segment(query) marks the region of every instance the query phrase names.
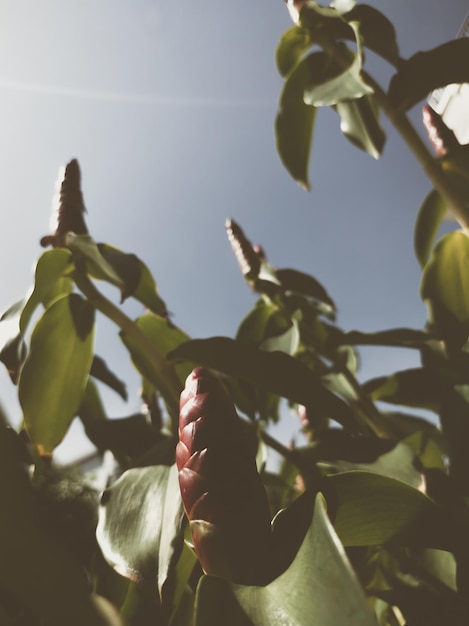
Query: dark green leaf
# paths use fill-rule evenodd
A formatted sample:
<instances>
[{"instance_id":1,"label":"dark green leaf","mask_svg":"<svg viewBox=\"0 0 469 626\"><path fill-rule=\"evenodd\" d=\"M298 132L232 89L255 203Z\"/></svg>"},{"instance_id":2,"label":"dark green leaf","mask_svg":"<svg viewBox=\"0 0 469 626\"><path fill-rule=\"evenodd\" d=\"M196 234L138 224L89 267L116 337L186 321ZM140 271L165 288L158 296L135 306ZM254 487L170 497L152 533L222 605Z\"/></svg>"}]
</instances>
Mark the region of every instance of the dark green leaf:
<instances>
[{"instance_id":1,"label":"dark green leaf","mask_svg":"<svg viewBox=\"0 0 469 626\"><path fill-rule=\"evenodd\" d=\"M223 337L215 337L205 340L193 340L183 344L168 356L176 360L189 360L258 386L262 389L305 405L314 404L318 411L323 413L343 424L350 424L352 413L348 405L324 387L318 377L311 370L296 359L282 352L268 352L247 346L238 341Z\"/></svg>"},{"instance_id":2,"label":"dark green leaf","mask_svg":"<svg viewBox=\"0 0 469 626\"><path fill-rule=\"evenodd\" d=\"M19 382L19 398L23 411L26 427L30 436L42 454L50 454L66 434L69 426L79 407L89 373L93 352L93 310L88 303L75 293L58 300L48 308L38 322L32 334L29 354L22 369Z\"/></svg>"},{"instance_id":3,"label":"dark green leaf","mask_svg":"<svg viewBox=\"0 0 469 626\"><path fill-rule=\"evenodd\" d=\"M362 45L368 48L382 57L390 63L397 66L399 59L399 54L394 26L381 12L370 6L360 3L342 17L349 22L359 22L359 32L362 39Z\"/></svg>"},{"instance_id":4,"label":"dark green leaf","mask_svg":"<svg viewBox=\"0 0 469 626\"><path fill-rule=\"evenodd\" d=\"M320 624L324 626L336 626L341 623L350 626L377 626L360 585L328 518L323 497L320 493L316 499L311 525L293 562L288 569L266 587L250 587L230 584L214 577L203 577L199 584L196 603L196 626L218 626L222 624L229 626L265 626L269 624L281 626Z\"/></svg>"},{"instance_id":5,"label":"dark green leaf","mask_svg":"<svg viewBox=\"0 0 469 626\"><path fill-rule=\"evenodd\" d=\"M108 367L105 361L101 357L94 355L92 363L90 373L92 376L99 380L118 393L121 398L126 401L128 397L127 391L125 383L116 376Z\"/></svg>"},{"instance_id":6,"label":"dark green leaf","mask_svg":"<svg viewBox=\"0 0 469 626\"><path fill-rule=\"evenodd\" d=\"M320 282L312 276L300 271L292 269L280 269L275 271L275 274L282 287L286 290L317 300L326 304L335 312L335 305L332 299L326 290Z\"/></svg>"},{"instance_id":7,"label":"dark green leaf","mask_svg":"<svg viewBox=\"0 0 469 626\"><path fill-rule=\"evenodd\" d=\"M171 587L174 582L176 564L181 552L183 543L183 524L184 514L179 488L176 465L170 466L158 466L128 470L108 489L104 492L100 508L97 538L104 556L111 566L121 574L133 580L146 580L157 584L163 603L170 601Z\"/></svg>"},{"instance_id":8,"label":"dark green leaf","mask_svg":"<svg viewBox=\"0 0 469 626\"><path fill-rule=\"evenodd\" d=\"M307 29L298 26L294 26L286 31L282 36L276 51L276 62L277 68L281 76L285 77L293 70L300 60L303 54L311 47L312 43Z\"/></svg>"},{"instance_id":9,"label":"dark green leaf","mask_svg":"<svg viewBox=\"0 0 469 626\"><path fill-rule=\"evenodd\" d=\"M466 341L469 330L469 265L466 261L469 257L469 239L463 231L457 231L445 235L438 243L434 249L432 256L423 271L421 287L421 297L426 302L430 324L434 326L439 337L458 347Z\"/></svg>"},{"instance_id":10,"label":"dark green leaf","mask_svg":"<svg viewBox=\"0 0 469 626\"><path fill-rule=\"evenodd\" d=\"M328 106L335 105L340 102L360 98L365 95L373 93L372 89L364 82L361 76L361 59L342 44L337 44L337 55L344 59L343 63L331 58L326 52L317 52L310 55L301 62L306 64L307 69L306 82L304 93L304 101L307 105L320 106Z\"/></svg>"},{"instance_id":11,"label":"dark green leaf","mask_svg":"<svg viewBox=\"0 0 469 626\"><path fill-rule=\"evenodd\" d=\"M430 340L431 336L423 331L404 328L397 328L388 330L373 332L350 331L337 336L337 340L342 344L382 346L410 348L420 349L426 342Z\"/></svg>"},{"instance_id":12,"label":"dark green leaf","mask_svg":"<svg viewBox=\"0 0 469 626\"><path fill-rule=\"evenodd\" d=\"M461 38L446 43L429 51L417 53L409 59L401 64L398 71L391 80L388 95L392 106L399 110L407 110L427 97L429 93L435 89L454 83L469 83L469 39Z\"/></svg>"},{"instance_id":13,"label":"dark green leaf","mask_svg":"<svg viewBox=\"0 0 469 626\"><path fill-rule=\"evenodd\" d=\"M52 626L62 626L66 624L72 626L119 626L120 620L109 617L105 618L95 599L90 594L89 581L83 568L57 540L42 521L35 504L36 499L30 483L26 467L22 459L22 441L12 430L0 427L0 499L7 504L7 514L0 515L0 588L10 594L35 615Z\"/></svg>"},{"instance_id":14,"label":"dark green leaf","mask_svg":"<svg viewBox=\"0 0 469 626\"><path fill-rule=\"evenodd\" d=\"M380 158L385 142L385 135L378 121L378 111L374 104L370 95L367 95L349 102L345 101L337 103L335 108L341 119L341 130L344 134L353 144L366 152L376 159Z\"/></svg>"},{"instance_id":15,"label":"dark green leaf","mask_svg":"<svg viewBox=\"0 0 469 626\"><path fill-rule=\"evenodd\" d=\"M122 290L123 288L123 281L119 275L108 261L104 258L99 249L97 244L91 236L86 234L78 235L70 231L66 236L66 242L67 246L72 252L75 257L79 259L85 259L89 273L95 278L109 282Z\"/></svg>"},{"instance_id":16,"label":"dark green leaf","mask_svg":"<svg viewBox=\"0 0 469 626\"><path fill-rule=\"evenodd\" d=\"M467 478L469 471L469 456L467 452L467 446L469 438L469 421L468 417L469 409L469 385L460 385L448 391L443 403L440 416L443 432L448 443L449 471L449 475L461 494L469 495L469 490L467 482Z\"/></svg>"},{"instance_id":17,"label":"dark green leaf","mask_svg":"<svg viewBox=\"0 0 469 626\"><path fill-rule=\"evenodd\" d=\"M0 360L5 366L13 383L17 385L20 369L27 355L27 347L25 342L24 342L22 334L19 333L4 344L0 351Z\"/></svg>"},{"instance_id":18,"label":"dark green leaf","mask_svg":"<svg viewBox=\"0 0 469 626\"><path fill-rule=\"evenodd\" d=\"M432 190L426 197L419 210L414 231L414 247L417 258L422 268L425 266L430 256L434 240L436 236L447 209L446 205L440 195L436 190Z\"/></svg>"},{"instance_id":19,"label":"dark green leaf","mask_svg":"<svg viewBox=\"0 0 469 626\"><path fill-rule=\"evenodd\" d=\"M309 70L306 62L302 61L294 69L285 82L280 98L279 107L275 124L277 151L285 167L296 182L305 189L309 190L310 186L308 174L308 168L311 145L316 112L316 108L305 104L304 99L304 92L309 80Z\"/></svg>"},{"instance_id":20,"label":"dark green leaf","mask_svg":"<svg viewBox=\"0 0 469 626\"><path fill-rule=\"evenodd\" d=\"M419 368L400 371L392 375L369 380L362 386L374 401L381 401L408 406L424 408L438 412L441 403L450 381L436 371L428 368Z\"/></svg>"}]
</instances>

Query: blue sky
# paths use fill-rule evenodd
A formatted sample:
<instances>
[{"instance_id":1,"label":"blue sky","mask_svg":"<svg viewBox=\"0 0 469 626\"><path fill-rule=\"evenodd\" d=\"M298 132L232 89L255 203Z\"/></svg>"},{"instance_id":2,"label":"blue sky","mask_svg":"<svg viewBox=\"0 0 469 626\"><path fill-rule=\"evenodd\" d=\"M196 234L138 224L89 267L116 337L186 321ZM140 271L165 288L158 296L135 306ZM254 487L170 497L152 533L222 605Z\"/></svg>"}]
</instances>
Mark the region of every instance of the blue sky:
<instances>
[{"instance_id":1,"label":"blue sky","mask_svg":"<svg viewBox=\"0 0 469 626\"><path fill-rule=\"evenodd\" d=\"M319 111L311 161L312 192L306 193L291 180L275 152L273 124L282 83L274 64L274 50L282 33L291 25L283 0L253 0L228 3L142 0L42 0L3 0L0 6L0 208L2 230L0 310L19 299L30 287L41 235L48 233L52 195L59 166L76 156L81 164L88 225L93 237L139 255L152 270L175 323L194 337L233 334L256 300L239 273L224 232L225 217L232 216L253 242L262 244L270 261L278 267L292 267L313 274L324 284L339 307L338 323L345 329L375 330L398 326L423 327L426 312L418 294L420 271L413 253L413 227L417 209L431 186L402 142L383 119L388 138L383 157L377 162L350 146L341 136L336 115L330 110ZM461 0L370 1L396 24L402 57L433 47L455 36L469 6ZM97 350L121 376L129 380L130 399L126 406L111 394L106 398L110 415L122 416L139 409L138 378L130 368L114 329L98 320ZM363 353L363 379L407 366L415 361L406 352L368 350ZM12 419L20 419L15 391L3 369L0 373L0 397ZM77 455L85 449L78 425L62 446L61 459ZM370 57L377 79L386 86L390 70ZM421 129L419 106L410 116ZM135 306L126 309L135 316L141 311Z\"/></svg>"}]
</instances>

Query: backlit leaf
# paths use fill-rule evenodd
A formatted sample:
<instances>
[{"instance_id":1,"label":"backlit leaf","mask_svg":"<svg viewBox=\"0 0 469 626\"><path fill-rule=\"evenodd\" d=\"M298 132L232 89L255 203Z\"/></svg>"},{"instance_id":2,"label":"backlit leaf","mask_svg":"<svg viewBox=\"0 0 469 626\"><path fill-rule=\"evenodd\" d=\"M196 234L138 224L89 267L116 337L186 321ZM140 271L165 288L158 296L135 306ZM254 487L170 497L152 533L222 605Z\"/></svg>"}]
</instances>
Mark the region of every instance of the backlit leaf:
<instances>
[{"instance_id":1,"label":"backlit leaf","mask_svg":"<svg viewBox=\"0 0 469 626\"><path fill-rule=\"evenodd\" d=\"M371 100L371 96L367 95L349 102L345 101L337 103L335 108L341 119L340 129L346 137L355 145L369 154L376 159L380 158L385 142L385 135L378 121L378 111Z\"/></svg>"},{"instance_id":2,"label":"backlit leaf","mask_svg":"<svg viewBox=\"0 0 469 626\"><path fill-rule=\"evenodd\" d=\"M436 235L447 210L446 204L436 190L432 190L426 197L419 210L414 231L414 247L416 255L422 269L430 257L431 252Z\"/></svg>"},{"instance_id":3,"label":"backlit leaf","mask_svg":"<svg viewBox=\"0 0 469 626\"><path fill-rule=\"evenodd\" d=\"M282 36L276 51L276 62L277 68L281 76L287 76L295 67L303 55L311 46L311 42L309 33L307 29L298 26L294 26L286 31Z\"/></svg>"},{"instance_id":4,"label":"backlit leaf","mask_svg":"<svg viewBox=\"0 0 469 626\"><path fill-rule=\"evenodd\" d=\"M32 334L29 353L21 372L19 383L19 398L23 411L25 424L29 434L41 454L50 454L66 434L69 426L78 409L86 384L93 356L94 318L94 311L90 305L77 294L72 294L58 300L47 309L36 325Z\"/></svg>"}]
</instances>

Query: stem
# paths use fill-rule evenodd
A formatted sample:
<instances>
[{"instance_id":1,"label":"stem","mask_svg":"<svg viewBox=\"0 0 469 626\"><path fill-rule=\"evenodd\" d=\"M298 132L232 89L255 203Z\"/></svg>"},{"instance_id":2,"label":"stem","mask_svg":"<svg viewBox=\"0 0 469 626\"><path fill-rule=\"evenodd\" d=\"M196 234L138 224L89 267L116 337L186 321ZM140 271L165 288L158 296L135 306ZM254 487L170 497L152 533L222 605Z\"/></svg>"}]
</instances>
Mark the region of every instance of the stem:
<instances>
[{"instance_id":1,"label":"stem","mask_svg":"<svg viewBox=\"0 0 469 626\"><path fill-rule=\"evenodd\" d=\"M77 270L72 276L77 286L87 298L94 307L114 322L128 338L145 358L152 370L153 378L152 382L157 386L168 406L171 417L178 416L179 396L182 388L181 383L173 367L131 318L109 300L99 291L85 274Z\"/></svg>"},{"instance_id":2,"label":"stem","mask_svg":"<svg viewBox=\"0 0 469 626\"><path fill-rule=\"evenodd\" d=\"M421 165L425 173L435 188L448 206L463 229L469 230L469 208L463 198L455 189L442 167L440 162L433 156L424 142L413 126L404 112L396 110L390 105L387 95L378 83L370 75L365 74L366 81L373 89L376 102L382 109L408 146Z\"/></svg>"}]
</instances>

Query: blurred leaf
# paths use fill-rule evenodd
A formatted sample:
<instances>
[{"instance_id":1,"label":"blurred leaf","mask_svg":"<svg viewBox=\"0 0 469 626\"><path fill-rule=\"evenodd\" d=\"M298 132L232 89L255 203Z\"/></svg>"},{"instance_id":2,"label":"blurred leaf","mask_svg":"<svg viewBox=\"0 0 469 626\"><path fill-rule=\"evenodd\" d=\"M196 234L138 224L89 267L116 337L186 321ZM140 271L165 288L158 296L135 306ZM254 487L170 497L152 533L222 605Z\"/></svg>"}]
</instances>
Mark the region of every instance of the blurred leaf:
<instances>
[{"instance_id":1,"label":"blurred leaf","mask_svg":"<svg viewBox=\"0 0 469 626\"><path fill-rule=\"evenodd\" d=\"M376 9L368 5L360 4L344 15L344 19L350 22L359 22L359 32L363 45L379 55L391 64L397 66L399 59L399 54L394 26L385 15Z\"/></svg>"},{"instance_id":2,"label":"blurred leaf","mask_svg":"<svg viewBox=\"0 0 469 626\"><path fill-rule=\"evenodd\" d=\"M20 330L23 334L37 306L46 300L50 291L54 288L54 286L65 273L70 274L74 268L70 251L63 248L56 248L44 252L38 260L35 272L35 282L33 291L24 306L20 319ZM69 289L64 285L64 293L68 293Z\"/></svg>"},{"instance_id":3,"label":"blurred leaf","mask_svg":"<svg viewBox=\"0 0 469 626\"><path fill-rule=\"evenodd\" d=\"M414 245L416 256L422 268L425 266L430 256L434 240L438 232L438 230L445 215L447 207L440 195L436 190L432 190L426 197L419 210L414 231Z\"/></svg>"},{"instance_id":4,"label":"blurred leaf","mask_svg":"<svg viewBox=\"0 0 469 626\"><path fill-rule=\"evenodd\" d=\"M467 61L469 54L469 38L460 38L441 45L429 51L419 52L400 64L399 70L391 80L388 94L392 107L402 111L408 110L420 101L426 98L432 90L454 83L469 83L469 65Z\"/></svg>"},{"instance_id":5,"label":"blurred leaf","mask_svg":"<svg viewBox=\"0 0 469 626\"><path fill-rule=\"evenodd\" d=\"M389 376L380 377L367 381L363 386L364 390L375 401L383 401L408 406L424 408L438 412L441 403L451 381L441 375L437 372L428 368L416 368L397 372Z\"/></svg>"},{"instance_id":6,"label":"blurred leaf","mask_svg":"<svg viewBox=\"0 0 469 626\"><path fill-rule=\"evenodd\" d=\"M285 77L293 70L300 60L302 56L312 45L308 30L299 26L294 26L283 33L276 51L276 62L277 68L281 76Z\"/></svg>"},{"instance_id":7,"label":"blurred leaf","mask_svg":"<svg viewBox=\"0 0 469 626\"><path fill-rule=\"evenodd\" d=\"M17 384L21 367L22 366L27 355L27 347L24 341L21 332L4 344L0 351L0 361L4 364L13 383Z\"/></svg>"},{"instance_id":8,"label":"blurred leaf","mask_svg":"<svg viewBox=\"0 0 469 626\"><path fill-rule=\"evenodd\" d=\"M8 514L0 515L0 587L50 626L62 626L66 624L72 626L119 626L120 620L116 617L105 617L90 594L90 585L84 569L56 539L47 527L43 524L35 506L36 498L30 483L26 467L22 460L22 441L14 431L0 427L0 497L7 506Z\"/></svg>"},{"instance_id":9,"label":"blurred leaf","mask_svg":"<svg viewBox=\"0 0 469 626\"><path fill-rule=\"evenodd\" d=\"M380 158L385 142L385 135L378 121L378 111L374 104L370 95L366 95L362 97L351 101L338 102L335 108L341 119L340 127L343 134L356 146L369 154L376 159Z\"/></svg>"},{"instance_id":10,"label":"blurred leaf","mask_svg":"<svg viewBox=\"0 0 469 626\"><path fill-rule=\"evenodd\" d=\"M451 345L459 347L466 341L469 330L469 265L466 261L469 257L469 239L463 231L455 231L444 236L435 247L431 258L425 267L423 272L421 286L421 296L427 305L429 322L436 328L438 337L449 341Z\"/></svg>"},{"instance_id":11,"label":"blurred leaf","mask_svg":"<svg viewBox=\"0 0 469 626\"><path fill-rule=\"evenodd\" d=\"M90 371L90 375L91 375L105 384L112 389L126 402L128 398L126 384L115 375L108 367L105 361L101 357L94 355Z\"/></svg>"},{"instance_id":12,"label":"blurred leaf","mask_svg":"<svg viewBox=\"0 0 469 626\"><path fill-rule=\"evenodd\" d=\"M316 112L316 108L305 104L303 96L309 77L309 69L306 62L302 61L296 66L287 79L282 90L275 125L277 151L285 167L295 181L306 190L310 189L308 174L308 168L311 145Z\"/></svg>"},{"instance_id":13,"label":"blurred leaf","mask_svg":"<svg viewBox=\"0 0 469 626\"><path fill-rule=\"evenodd\" d=\"M320 106L328 106L335 105L341 101L354 100L368 94L372 94L373 90L361 79L361 61L360 56L353 53L343 44L336 44L337 56L348 60L348 66L344 68L343 63L336 60L324 52L317 52L310 55L303 61L307 67L307 74L304 95L304 101L307 105Z\"/></svg>"},{"instance_id":14,"label":"blurred leaf","mask_svg":"<svg viewBox=\"0 0 469 626\"><path fill-rule=\"evenodd\" d=\"M124 286L122 279L115 271L111 264L104 258L99 249L97 244L91 236L86 234L78 235L72 232L68 232L66 236L66 244L69 249L78 259L81 258L86 259L88 272L95 278L109 282L122 290Z\"/></svg>"},{"instance_id":15,"label":"blurred leaf","mask_svg":"<svg viewBox=\"0 0 469 626\"><path fill-rule=\"evenodd\" d=\"M109 488L104 492L100 508L97 535L98 542L105 558L116 571L134 581L145 580L156 583L163 603L170 602L176 564L181 552L183 543L183 524L184 514L179 488L176 465L147 467L128 470Z\"/></svg>"},{"instance_id":16,"label":"blurred leaf","mask_svg":"<svg viewBox=\"0 0 469 626\"><path fill-rule=\"evenodd\" d=\"M426 438L430 438L436 440L442 445L442 436L441 432L437 426L424 418L399 412L390 412L380 411L380 419L385 425L388 433L397 439L402 439L415 434L421 434Z\"/></svg>"},{"instance_id":17,"label":"blurred leaf","mask_svg":"<svg viewBox=\"0 0 469 626\"><path fill-rule=\"evenodd\" d=\"M350 626L375 626L376 623L360 585L328 518L323 496L317 495L311 525L291 566L270 584L264 587L235 585L214 577L204 576L199 583L196 601L196 626L209 626L223 624L227 626L264 626L271 623L280 626L319 624L323 626L336 626L341 623Z\"/></svg>"},{"instance_id":18,"label":"blurred leaf","mask_svg":"<svg viewBox=\"0 0 469 626\"><path fill-rule=\"evenodd\" d=\"M312 276L308 274L292 269L276 269L275 274L282 287L287 290L327 304L331 309L335 311L335 304L321 283Z\"/></svg>"},{"instance_id":19,"label":"blurred leaf","mask_svg":"<svg viewBox=\"0 0 469 626\"><path fill-rule=\"evenodd\" d=\"M314 404L317 409L342 424L349 424L352 417L352 412L348 405L323 386L318 377L307 367L294 358L282 352L268 352L247 346L238 341L223 337L213 337L213 338L188 341L180 346L170 354L169 358L176 360L189 360L233 377L253 383L263 389L304 405Z\"/></svg>"},{"instance_id":20,"label":"blurred leaf","mask_svg":"<svg viewBox=\"0 0 469 626\"><path fill-rule=\"evenodd\" d=\"M138 300L154 313L163 317L168 317L168 312L165 304L158 294L156 283L149 269L136 255L125 253L107 244L99 243L98 248L103 257L106 259L123 281L122 296L123 301L131 296Z\"/></svg>"},{"instance_id":21,"label":"blurred leaf","mask_svg":"<svg viewBox=\"0 0 469 626\"><path fill-rule=\"evenodd\" d=\"M439 469L445 472L446 468L445 455L446 457L446 443L443 439L442 433L435 428L433 432L429 430L416 432L406 438L403 442L412 449L416 457L420 462L422 468L427 469Z\"/></svg>"},{"instance_id":22,"label":"blurred leaf","mask_svg":"<svg viewBox=\"0 0 469 626\"><path fill-rule=\"evenodd\" d=\"M450 552L436 549L425 549L415 556L419 562L425 569L428 572L439 581L454 591L457 592L456 571L456 562L454 556Z\"/></svg>"},{"instance_id":23,"label":"blurred leaf","mask_svg":"<svg viewBox=\"0 0 469 626\"><path fill-rule=\"evenodd\" d=\"M413 348L420 349L423 345L431 339L431 335L423 331L404 328L398 328L383 331L371 332L351 331L337 335L337 339L341 344L383 346Z\"/></svg>"},{"instance_id":24,"label":"blurred leaf","mask_svg":"<svg viewBox=\"0 0 469 626\"><path fill-rule=\"evenodd\" d=\"M446 550L449 543L446 537L447 529L442 524L441 512L435 503L418 490L401 481L371 472L358 470L329 476L328 480L336 492L337 505L334 526L339 538L345 546L378 546L394 541L403 542L405 546L410 542L419 542L419 532L421 544L427 547L441 547Z\"/></svg>"},{"instance_id":25,"label":"blurred leaf","mask_svg":"<svg viewBox=\"0 0 469 626\"><path fill-rule=\"evenodd\" d=\"M448 391L442 403L440 418L443 432L448 443L449 473L450 478L461 494L465 496L469 496L469 486L467 481L467 477L469 472L469 456L467 453L467 447L469 439L469 385L465 384L463 385L458 385Z\"/></svg>"},{"instance_id":26,"label":"blurred leaf","mask_svg":"<svg viewBox=\"0 0 469 626\"><path fill-rule=\"evenodd\" d=\"M77 412L86 384L92 360L93 348L94 309L77 294L72 294L58 300L47 309L36 325L32 334L30 350L21 372L18 391L27 430L41 454L50 454L66 434L71 421Z\"/></svg>"}]
</instances>

